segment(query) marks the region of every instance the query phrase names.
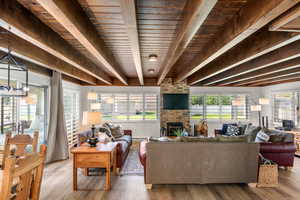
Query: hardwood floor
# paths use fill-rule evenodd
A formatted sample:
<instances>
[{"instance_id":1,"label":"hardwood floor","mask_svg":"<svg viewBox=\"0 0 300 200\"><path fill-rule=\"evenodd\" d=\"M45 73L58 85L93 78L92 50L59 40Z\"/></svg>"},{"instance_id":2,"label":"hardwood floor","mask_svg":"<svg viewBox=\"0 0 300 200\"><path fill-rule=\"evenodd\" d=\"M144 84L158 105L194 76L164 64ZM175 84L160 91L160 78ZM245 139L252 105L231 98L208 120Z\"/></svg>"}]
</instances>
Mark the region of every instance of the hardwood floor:
<instances>
[{"instance_id":1,"label":"hardwood floor","mask_svg":"<svg viewBox=\"0 0 300 200\"><path fill-rule=\"evenodd\" d=\"M85 189L77 192L72 192L72 164L71 160L50 164L45 169L41 193L41 200L105 200L103 199L111 200L178 200L219 200L223 199L228 200L248 200L252 199L257 200L285 200L300 199L300 158L295 158L295 167L290 171L285 171L281 168L279 174L280 178L279 181L280 185L276 188L251 188L244 184L223 184L201 185L154 185L151 191L146 190L144 183L143 176L132 176L112 177L112 190L108 192L104 192L105 177L97 176L86 177L81 173L79 171L78 182L79 189Z\"/></svg>"}]
</instances>

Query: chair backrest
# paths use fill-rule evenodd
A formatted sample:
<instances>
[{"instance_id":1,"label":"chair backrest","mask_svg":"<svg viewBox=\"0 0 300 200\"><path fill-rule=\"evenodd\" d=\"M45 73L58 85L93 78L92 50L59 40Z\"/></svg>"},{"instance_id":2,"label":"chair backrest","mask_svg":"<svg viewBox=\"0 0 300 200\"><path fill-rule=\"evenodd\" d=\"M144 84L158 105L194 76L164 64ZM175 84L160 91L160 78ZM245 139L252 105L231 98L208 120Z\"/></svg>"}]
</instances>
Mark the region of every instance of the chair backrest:
<instances>
[{"instance_id":1,"label":"chair backrest","mask_svg":"<svg viewBox=\"0 0 300 200\"><path fill-rule=\"evenodd\" d=\"M11 133L7 133L5 139L2 164L2 169L4 169L5 165L5 160L11 153L11 146L14 145L16 146L16 150L14 153L14 155L19 156L23 156L26 152L26 147L29 145L33 146L32 147L32 152L37 152L37 148L38 142L39 133L35 131L33 139L30 135L20 134L22 135L16 135L13 137L12 138Z\"/></svg>"},{"instance_id":2,"label":"chair backrest","mask_svg":"<svg viewBox=\"0 0 300 200\"><path fill-rule=\"evenodd\" d=\"M3 176L1 193L0 200L4 200L11 199L9 198L14 195L16 200L29 200L27 199L38 200L39 198L40 190L42 179L44 166L44 162L46 153L46 146L41 144L40 153L32 153L20 158L12 157L6 158L5 163L5 167L3 172ZM11 193L13 185L13 181L18 179L16 189L16 193L12 195Z\"/></svg>"}]
</instances>

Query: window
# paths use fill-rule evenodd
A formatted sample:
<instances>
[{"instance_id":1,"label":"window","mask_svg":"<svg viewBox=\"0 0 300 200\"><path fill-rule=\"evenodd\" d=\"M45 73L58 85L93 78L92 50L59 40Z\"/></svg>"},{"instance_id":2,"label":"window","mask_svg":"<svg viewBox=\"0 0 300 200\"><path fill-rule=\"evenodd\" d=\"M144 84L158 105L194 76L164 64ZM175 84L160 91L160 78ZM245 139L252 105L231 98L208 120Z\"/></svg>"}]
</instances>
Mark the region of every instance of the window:
<instances>
[{"instance_id":1,"label":"window","mask_svg":"<svg viewBox=\"0 0 300 200\"><path fill-rule=\"evenodd\" d=\"M274 109L273 116L274 122L276 122L281 123L283 119L287 120L291 120L295 121L295 106L294 102L295 98L295 93L289 92L285 92L287 93L282 93L274 94Z\"/></svg>"},{"instance_id":2,"label":"window","mask_svg":"<svg viewBox=\"0 0 300 200\"><path fill-rule=\"evenodd\" d=\"M36 130L40 131L39 132L39 143L41 144L45 142L46 124L46 113L47 103L46 99L47 91L47 87L34 86L30 85L29 87L30 89L27 97L0 97L0 134L5 133L9 131L13 131L13 134L18 133L23 133L33 135ZM18 81L16 84L20 84Z\"/></svg>"},{"instance_id":3,"label":"window","mask_svg":"<svg viewBox=\"0 0 300 200\"><path fill-rule=\"evenodd\" d=\"M76 142L76 137L75 133L79 130L79 121L80 117L79 110L79 92L70 90L64 90L64 99L63 97L64 105L65 119L67 131L68 138L68 142L70 147L74 145Z\"/></svg>"},{"instance_id":4,"label":"window","mask_svg":"<svg viewBox=\"0 0 300 200\"><path fill-rule=\"evenodd\" d=\"M15 97L0 97L0 103L1 107L0 112L0 125L1 129L0 131L1 133L5 133L9 131L14 131L16 130L17 118L17 102Z\"/></svg>"},{"instance_id":5,"label":"window","mask_svg":"<svg viewBox=\"0 0 300 200\"><path fill-rule=\"evenodd\" d=\"M121 94L123 93L111 94L102 93L98 95L97 101L90 101L90 103L101 103L101 107L100 111L102 114L104 120L113 120L120 121L127 120L131 121L144 120L157 120L158 98L157 94L132 93L126 94L127 93Z\"/></svg>"},{"instance_id":6,"label":"window","mask_svg":"<svg viewBox=\"0 0 300 200\"><path fill-rule=\"evenodd\" d=\"M190 116L192 120L206 119L209 120L224 120L222 121L231 120L248 120L248 104L246 95L207 95L190 95ZM236 106L232 106L232 99L239 98L243 102L242 105Z\"/></svg>"},{"instance_id":7,"label":"window","mask_svg":"<svg viewBox=\"0 0 300 200\"><path fill-rule=\"evenodd\" d=\"M144 97L144 102L145 106L144 107L145 111L144 116L145 116L145 120L156 120L157 118L157 112L158 106L157 101L158 103L158 98L156 94L145 94Z\"/></svg>"},{"instance_id":8,"label":"window","mask_svg":"<svg viewBox=\"0 0 300 200\"><path fill-rule=\"evenodd\" d=\"M204 117L204 96L191 96L191 104L190 109L191 119L197 120L205 118Z\"/></svg>"}]
</instances>

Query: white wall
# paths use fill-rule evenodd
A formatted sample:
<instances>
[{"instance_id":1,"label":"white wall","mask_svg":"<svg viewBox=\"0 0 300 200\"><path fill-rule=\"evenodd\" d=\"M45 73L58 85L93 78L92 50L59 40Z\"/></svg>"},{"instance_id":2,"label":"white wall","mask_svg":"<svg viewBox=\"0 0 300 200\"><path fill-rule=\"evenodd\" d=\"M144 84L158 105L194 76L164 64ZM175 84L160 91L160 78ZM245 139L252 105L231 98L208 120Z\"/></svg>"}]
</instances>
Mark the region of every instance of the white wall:
<instances>
[{"instance_id":1,"label":"white wall","mask_svg":"<svg viewBox=\"0 0 300 200\"><path fill-rule=\"evenodd\" d=\"M273 112L272 110L273 106L272 97L274 93L281 92L287 92L292 91L290 92L300 91L300 81L298 82L296 82L281 84L271 86L267 86L262 88L262 95L270 99L270 105L267 105L263 107L263 109L262 114L268 116L270 120L270 127L273 127L273 115L272 117Z\"/></svg>"},{"instance_id":2,"label":"white wall","mask_svg":"<svg viewBox=\"0 0 300 200\"><path fill-rule=\"evenodd\" d=\"M84 86L82 87L81 88L81 100L82 104L81 105L82 111L86 111L89 110L88 106L87 93L91 91L102 93L100 92L107 93L141 93L155 93L159 95L160 91L160 87L117 87L93 86L95 87L88 86ZM133 131L133 137L136 138L144 138L150 136L159 137L160 133L160 122L158 118L157 120L153 121L134 121L136 122L128 121L118 121L114 122L122 126L123 129L129 129Z\"/></svg>"},{"instance_id":3,"label":"white wall","mask_svg":"<svg viewBox=\"0 0 300 200\"><path fill-rule=\"evenodd\" d=\"M223 94L246 94L250 96L250 104L257 104L258 102L258 98L261 97L262 93L260 92L262 92L261 88L257 87L191 87L190 90L190 95L197 94L218 94L222 95ZM208 121L208 131L210 136L214 133L214 129L218 128L222 128L222 123L223 125L224 121L217 120L215 121ZM258 113L254 112L250 112L250 118L248 121L254 124L258 124ZM192 126L199 121L194 120L191 120L191 124Z\"/></svg>"}]
</instances>

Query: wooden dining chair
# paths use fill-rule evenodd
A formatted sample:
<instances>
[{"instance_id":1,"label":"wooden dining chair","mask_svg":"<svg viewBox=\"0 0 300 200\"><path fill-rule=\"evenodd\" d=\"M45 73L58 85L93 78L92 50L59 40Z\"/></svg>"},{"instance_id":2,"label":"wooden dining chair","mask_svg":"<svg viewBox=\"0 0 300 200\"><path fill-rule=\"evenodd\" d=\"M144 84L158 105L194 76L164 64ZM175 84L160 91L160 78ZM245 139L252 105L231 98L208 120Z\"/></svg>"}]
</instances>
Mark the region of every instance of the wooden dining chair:
<instances>
[{"instance_id":1,"label":"wooden dining chair","mask_svg":"<svg viewBox=\"0 0 300 200\"><path fill-rule=\"evenodd\" d=\"M13 154L13 155L18 156L22 156L26 153L26 149L28 146L32 146L32 152L37 152L37 149L39 134L36 130L36 132L34 132L34 136L32 137L29 135L24 134L16 135L13 137L12 137L10 132L6 134L4 145L4 148L2 157L2 162L1 169L4 169L5 165L5 159L11 155L12 154L11 150L12 146L15 146L15 151Z\"/></svg>"},{"instance_id":2,"label":"wooden dining chair","mask_svg":"<svg viewBox=\"0 0 300 200\"><path fill-rule=\"evenodd\" d=\"M41 144L40 153L32 153L18 158L14 156L11 156L5 159L5 167L3 173L3 177L0 190L1 192L0 200L7 200L12 198L18 200L29 200L27 199L35 200L39 200L40 191L42 180L44 165L45 158L46 154L46 146ZM12 194L11 192L14 185L15 178L19 180L16 186L16 191Z\"/></svg>"}]
</instances>

